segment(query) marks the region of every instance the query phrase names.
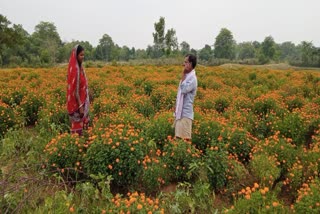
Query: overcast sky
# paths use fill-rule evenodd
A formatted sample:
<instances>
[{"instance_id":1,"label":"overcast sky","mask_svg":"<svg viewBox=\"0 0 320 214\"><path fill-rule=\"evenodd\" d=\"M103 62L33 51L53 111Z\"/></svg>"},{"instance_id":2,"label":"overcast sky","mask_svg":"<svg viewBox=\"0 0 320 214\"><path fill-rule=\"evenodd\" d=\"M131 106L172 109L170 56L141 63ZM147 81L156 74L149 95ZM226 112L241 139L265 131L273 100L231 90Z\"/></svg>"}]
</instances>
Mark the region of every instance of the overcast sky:
<instances>
[{"instance_id":1,"label":"overcast sky","mask_svg":"<svg viewBox=\"0 0 320 214\"><path fill-rule=\"evenodd\" d=\"M13 24L21 24L25 30L32 34L36 25L43 21L54 23L62 41L68 41L77 40L88 41L95 47L106 32L113 40L118 45L145 49L149 45L153 44L154 23L159 21L160 16L165 17L166 29L174 28L179 42L186 41L193 48L198 49L203 48L206 44L213 45L216 37L222 28L228 28L232 33L237 43L245 41L257 41L262 42L264 38L271 35L278 44L289 40L298 45L301 41L313 42L315 46L320 47L320 0L183 0L86 0L0 0L0 14L5 15Z\"/></svg>"}]
</instances>

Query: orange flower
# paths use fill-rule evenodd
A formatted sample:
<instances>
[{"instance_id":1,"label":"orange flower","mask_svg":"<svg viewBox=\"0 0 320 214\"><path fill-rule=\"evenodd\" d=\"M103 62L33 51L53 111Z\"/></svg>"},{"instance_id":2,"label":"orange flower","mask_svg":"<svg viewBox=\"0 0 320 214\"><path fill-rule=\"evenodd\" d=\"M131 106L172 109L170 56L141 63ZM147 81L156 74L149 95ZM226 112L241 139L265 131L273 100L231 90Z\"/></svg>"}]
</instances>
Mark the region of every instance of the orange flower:
<instances>
[{"instance_id":1,"label":"orange flower","mask_svg":"<svg viewBox=\"0 0 320 214\"><path fill-rule=\"evenodd\" d=\"M144 207L140 204L138 204L137 207L138 210L140 210Z\"/></svg>"}]
</instances>

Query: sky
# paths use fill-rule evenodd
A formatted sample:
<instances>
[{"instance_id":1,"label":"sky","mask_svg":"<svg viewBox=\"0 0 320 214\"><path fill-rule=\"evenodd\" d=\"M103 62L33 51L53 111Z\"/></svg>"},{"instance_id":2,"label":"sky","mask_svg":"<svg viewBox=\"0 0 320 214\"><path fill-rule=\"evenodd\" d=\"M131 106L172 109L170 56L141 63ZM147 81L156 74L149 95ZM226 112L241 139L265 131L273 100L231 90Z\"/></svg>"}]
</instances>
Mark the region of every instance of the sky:
<instances>
[{"instance_id":1,"label":"sky","mask_svg":"<svg viewBox=\"0 0 320 214\"><path fill-rule=\"evenodd\" d=\"M95 48L104 34L108 34L118 46L134 47L138 49L146 49L148 45L153 45L154 23L158 22L160 17L164 17L166 30L171 28L175 29L179 44L185 40L193 49L202 49L206 44L213 45L217 36L222 28L226 28L232 32L234 38L237 43L252 41L262 42L268 36L272 36L276 43L291 41L297 45L303 41L312 42L316 47L320 47L320 0L156 0L56 0L0 0L0 14L4 16L14 24L21 24L29 34L33 33L36 25L42 21L54 23L63 42L70 42L74 40L89 41Z\"/></svg>"}]
</instances>

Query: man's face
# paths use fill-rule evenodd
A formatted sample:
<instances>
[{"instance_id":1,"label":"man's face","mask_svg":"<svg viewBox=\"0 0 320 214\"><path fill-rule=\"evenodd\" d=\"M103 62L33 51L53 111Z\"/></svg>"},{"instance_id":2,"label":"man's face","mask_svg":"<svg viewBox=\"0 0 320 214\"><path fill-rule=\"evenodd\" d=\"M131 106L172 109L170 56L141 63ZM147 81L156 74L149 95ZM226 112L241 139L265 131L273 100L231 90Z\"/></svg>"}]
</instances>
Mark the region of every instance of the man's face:
<instances>
[{"instance_id":1,"label":"man's face","mask_svg":"<svg viewBox=\"0 0 320 214\"><path fill-rule=\"evenodd\" d=\"M184 63L183 66L184 64L184 69L185 73L187 73L191 71L192 71L193 67L192 69L192 64L189 62L188 57L185 57Z\"/></svg>"}]
</instances>

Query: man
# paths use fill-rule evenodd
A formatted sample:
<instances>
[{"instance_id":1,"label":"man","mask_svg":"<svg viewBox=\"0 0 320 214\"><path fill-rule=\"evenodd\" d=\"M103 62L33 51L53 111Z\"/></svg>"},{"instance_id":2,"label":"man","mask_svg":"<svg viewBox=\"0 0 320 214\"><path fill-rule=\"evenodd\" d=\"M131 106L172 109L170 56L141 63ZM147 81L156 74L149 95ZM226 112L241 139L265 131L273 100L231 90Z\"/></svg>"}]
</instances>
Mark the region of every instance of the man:
<instances>
[{"instance_id":1,"label":"man","mask_svg":"<svg viewBox=\"0 0 320 214\"><path fill-rule=\"evenodd\" d=\"M185 58L183 66L184 68L178 90L176 102L175 119L175 137L190 140L191 138L192 122L194 118L193 106L194 98L196 94L197 88L197 78L194 70L196 66L197 62L197 57L191 54L187 54Z\"/></svg>"}]
</instances>

